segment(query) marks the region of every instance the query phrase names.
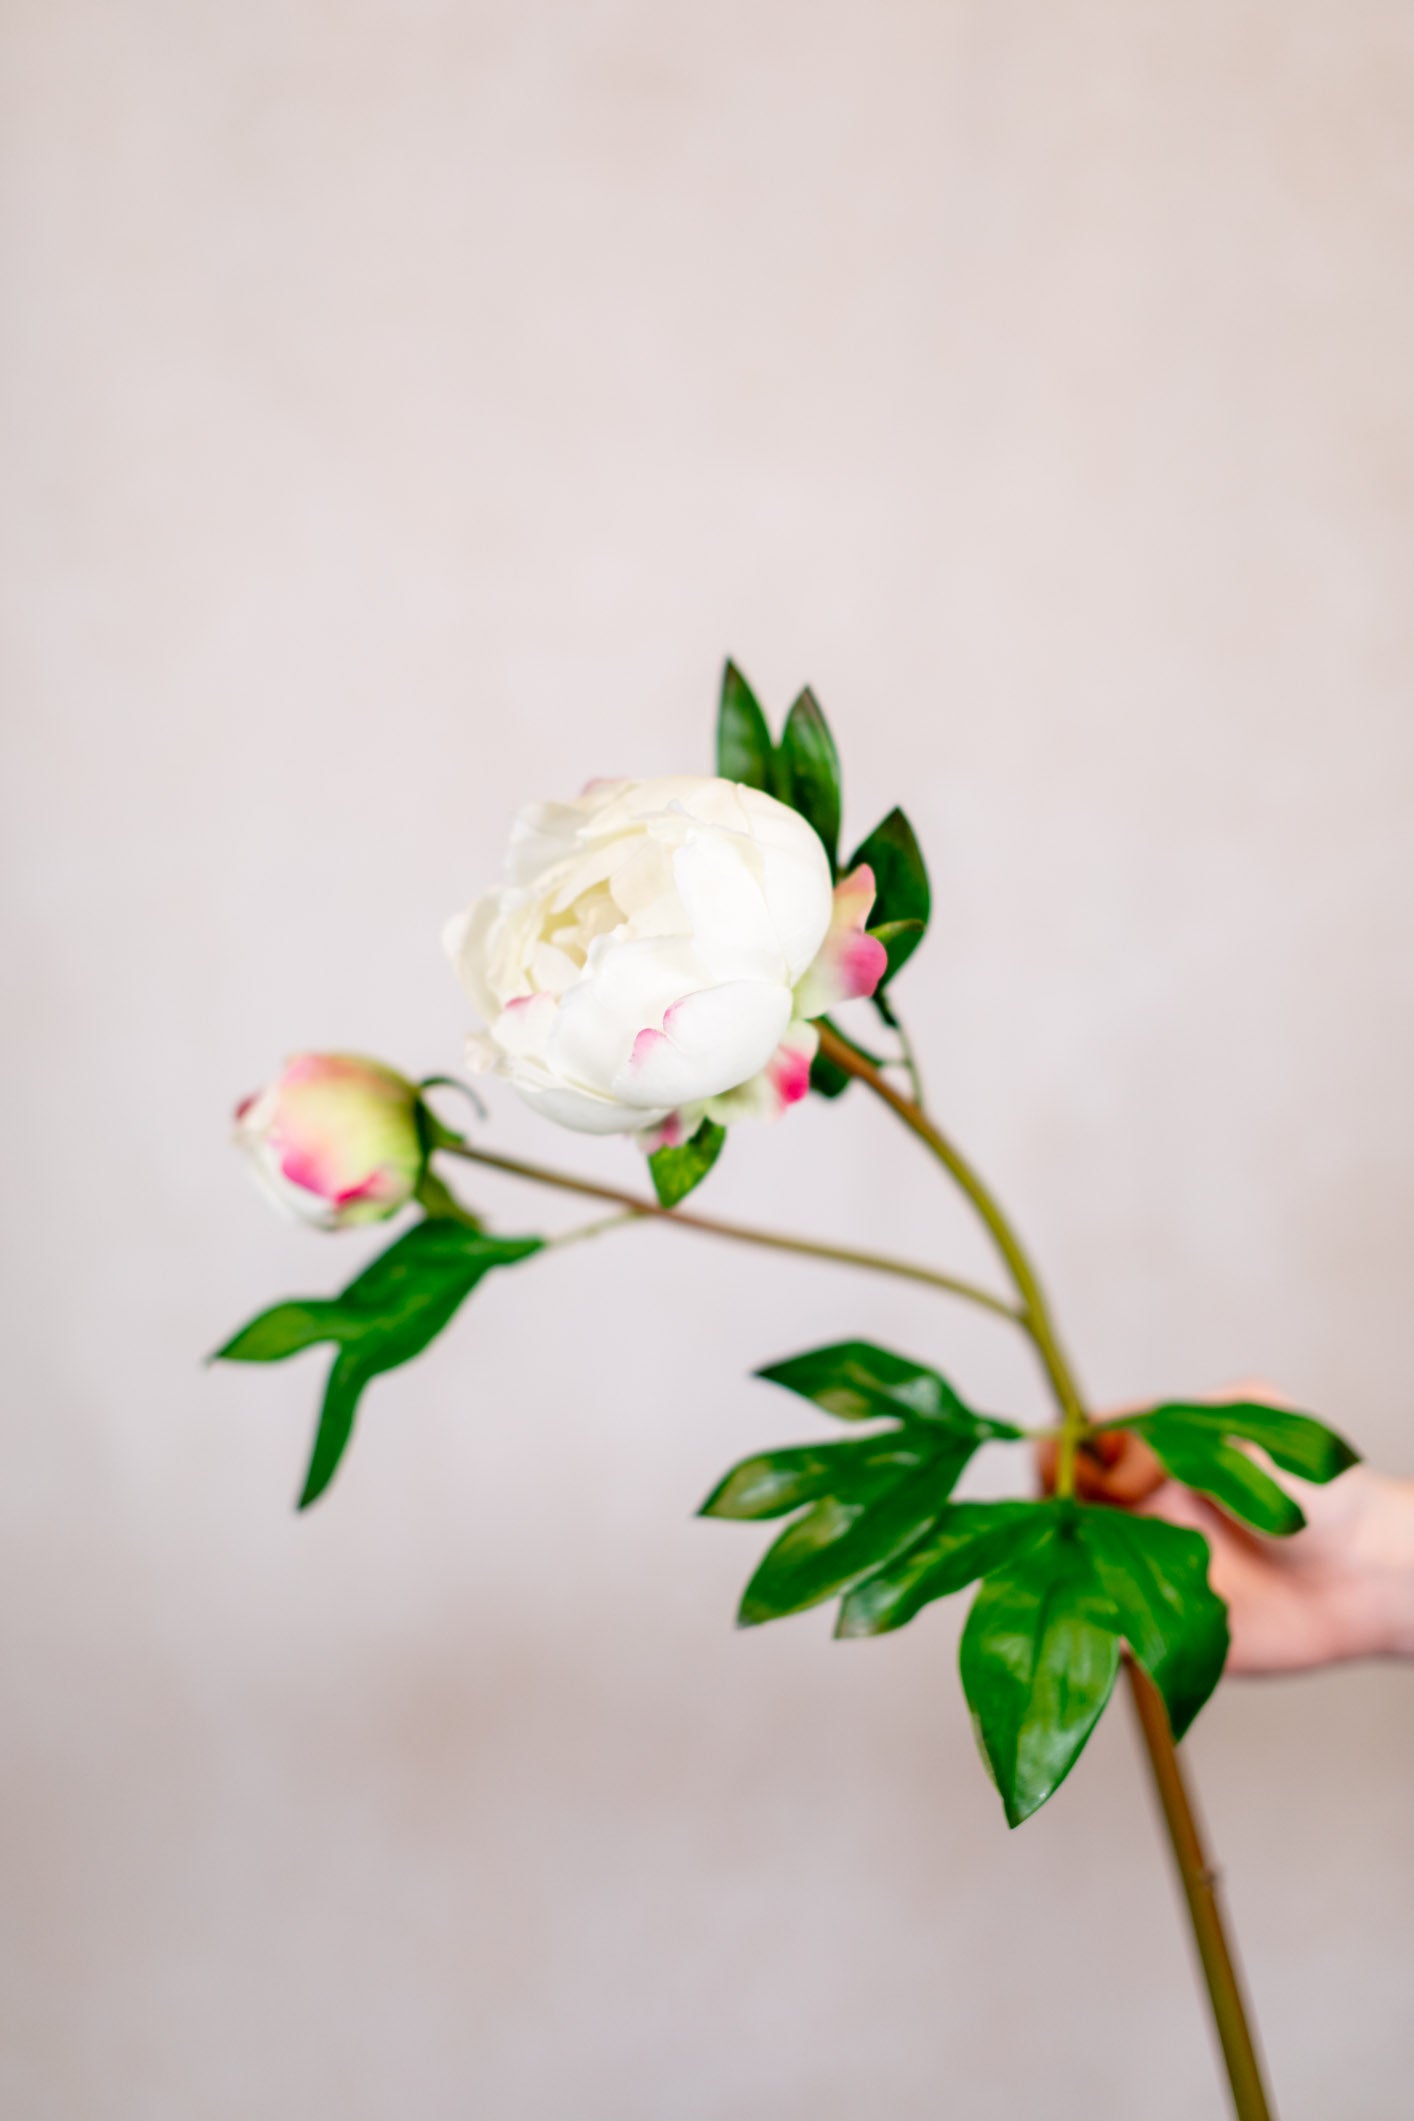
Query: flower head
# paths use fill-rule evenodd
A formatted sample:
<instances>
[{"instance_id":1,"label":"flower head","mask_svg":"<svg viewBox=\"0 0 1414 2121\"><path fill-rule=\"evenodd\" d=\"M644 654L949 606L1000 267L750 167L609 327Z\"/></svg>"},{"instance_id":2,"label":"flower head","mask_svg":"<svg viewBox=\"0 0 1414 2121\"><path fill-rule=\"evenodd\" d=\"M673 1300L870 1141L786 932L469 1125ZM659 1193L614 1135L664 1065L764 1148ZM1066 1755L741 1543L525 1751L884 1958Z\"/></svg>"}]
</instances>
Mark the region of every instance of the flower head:
<instances>
[{"instance_id":1,"label":"flower head","mask_svg":"<svg viewBox=\"0 0 1414 2121\"><path fill-rule=\"evenodd\" d=\"M797 812L760 791L722 779L681 777L644 782L597 781L573 802L523 810L512 835L507 881L449 924L445 940L459 977L487 1028L468 1043L471 1065L506 1076L531 1107L581 1132L637 1132L650 1143L689 1135L704 1115L726 1123L746 1114L774 1116L806 1093L817 1036L809 1020L848 995L870 993L884 969L885 951L862 927L875 893L866 868L833 889L828 857L818 835Z\"/></svg>"}]
</instances>

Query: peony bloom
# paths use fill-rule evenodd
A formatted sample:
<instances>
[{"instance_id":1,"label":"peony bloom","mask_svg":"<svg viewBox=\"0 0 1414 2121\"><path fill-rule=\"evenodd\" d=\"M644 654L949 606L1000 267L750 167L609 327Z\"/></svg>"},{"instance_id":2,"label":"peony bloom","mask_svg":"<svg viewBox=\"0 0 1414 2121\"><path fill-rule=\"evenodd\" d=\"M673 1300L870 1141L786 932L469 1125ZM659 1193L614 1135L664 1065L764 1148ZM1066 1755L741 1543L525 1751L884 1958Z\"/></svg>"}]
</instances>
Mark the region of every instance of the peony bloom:
<instances>
[{"instance_id":1,"label":"peony bloom","mask_svg":"<svg viewBox=\"0 0 1414 2121\"><path fill-rule=\"evenodd\" d=\"M236 1141L246 1152L257 1181L274 1203L301 1220L328 1230L387 1219L412 1199L424 1168L425 1151L418 1123L418 1092L403 1076L376 1061L355 1055L304 1053L293 1056L273 1084L243 1101L236 1111Z\"/></svg>"},{"instance_id":2,"label":"peony bloom","mask_svg":"<svg viewBox=\"0 0 1414 2121\"><path fill-rule=\"evenodd\" d=\"M821 839L797 812L764 793L719 778L683 777L644 782L598 781L571 803L535 805L521 813L513 830L506 882L448 925L445 942L461 982L487 1026L468 1046L470 1065L505 1076L530 1106L570 1128L593 1133L638 1132L651 1146L690 1136L704 1115L726 1124L746 1114L772 1117L806 1093L818 1036L810 1020L847 998L872 993L886 965L884 947L865 932L875 881L865 866L834 888Z\"/></svg>"}]
</instances>

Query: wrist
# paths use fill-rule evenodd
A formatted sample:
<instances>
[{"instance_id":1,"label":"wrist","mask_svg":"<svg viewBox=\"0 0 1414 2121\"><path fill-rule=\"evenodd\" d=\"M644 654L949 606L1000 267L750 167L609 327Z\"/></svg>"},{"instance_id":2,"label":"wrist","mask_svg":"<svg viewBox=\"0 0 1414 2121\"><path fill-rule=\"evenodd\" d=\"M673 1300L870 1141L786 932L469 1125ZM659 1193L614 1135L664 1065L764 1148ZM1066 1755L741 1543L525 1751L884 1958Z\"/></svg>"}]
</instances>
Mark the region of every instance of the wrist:
<instances>
[{"instance_id":1,"label":"wrist","mask_svg":"<svg viewBox=\"0 0 1414 2121\"><path fill-rule=\"evenodd\" d=\"M1367 1491L1352 1555L1348 1656L1414 1658L1414 1479L1400 1479L1365 1471Z\"/></svg>"}]
</instances>

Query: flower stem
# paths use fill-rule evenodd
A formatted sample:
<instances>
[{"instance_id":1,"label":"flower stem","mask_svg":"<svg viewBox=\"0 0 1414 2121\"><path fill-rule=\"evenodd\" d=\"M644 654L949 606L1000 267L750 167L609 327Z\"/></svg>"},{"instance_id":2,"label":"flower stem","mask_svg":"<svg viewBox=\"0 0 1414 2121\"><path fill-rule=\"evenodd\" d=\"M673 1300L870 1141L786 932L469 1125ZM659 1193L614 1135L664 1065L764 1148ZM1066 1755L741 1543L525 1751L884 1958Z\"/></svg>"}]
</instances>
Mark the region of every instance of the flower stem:
<instances>
[{"instance_id":1,"label":"flower stem","mask_svg":"<svg viewBox=\"0 0 1414 2121\"><path fill-rule=\"evenodd\" d=\"M618 1203L635 1218L660 1220L692 1230L764 1248L832 1261L898 1277L932 1287L979 1305L1015 1324L1023 1322L1019 1307L963 1279L892 1256L716 1219L675 1208L670 1210L631 1192L462 1144L440 1143L443 1153L536 1183L592 1198Z\"/></svg>"},{"instance_id":2,"label":"flower stem","mask_svg":"<svg viewBox=\"0 0 1414 2121\"><path fill-rule=\"evenodd\" d=\"M1036 1272L1023 1245L992 1193L972 1166L915 1101L901 1094L868 1059L822 1022L820 1029L820 1050L840 1068L865 1082L932 1151L971 1201L989 1231L1021 1297L1021 1320L1036 1346L1061 1411L1064 1427L1057 1492L1073 1493L1075 1448L1087 1425L1085 1412Z\"/></svg>"},{"instance_id":3,"label":"flower stem","mask_svg":"<svg viewBox=\"0 0 1414 2121\"><path fill-rule=\"evenodd\" d=\"M1163 1704L1146 1673L1126 1654L1129 1681L1175 1861L1187 1900L1192 1929L1226 2066L1237 2121L1272 2121L1236 1966L1225 1935L1214 1875L1204 1854ZM1016 1232L979 1175L918 1104L895 1089L875 1066L822 1023L819 1047L837 1066L864 1081L930 1149L971 1200L1006 1263L1021 1299L1020 1321L1037 1347L1061 1415L1055 1487L1058 1496L1074 1495L1076 1450L1091 1425L1035 1270Z\"/></svg>"},{"instance_id":4,"label":"flower stem","mask_svg":"<svg viewBox=\"0 0 1414 2121\"><path fill-rule=\"evenodd\" d=\"M1241 1980L1226 1937L1218 1895L1218 1878L1206 1854L1160 1695L1146 1673L1127 1652L1125 1658L1133 1700L1183 1892L1239 2121L1272 2121L1255 2041L1244 2003Z\"/></svg>"}]
</instances>

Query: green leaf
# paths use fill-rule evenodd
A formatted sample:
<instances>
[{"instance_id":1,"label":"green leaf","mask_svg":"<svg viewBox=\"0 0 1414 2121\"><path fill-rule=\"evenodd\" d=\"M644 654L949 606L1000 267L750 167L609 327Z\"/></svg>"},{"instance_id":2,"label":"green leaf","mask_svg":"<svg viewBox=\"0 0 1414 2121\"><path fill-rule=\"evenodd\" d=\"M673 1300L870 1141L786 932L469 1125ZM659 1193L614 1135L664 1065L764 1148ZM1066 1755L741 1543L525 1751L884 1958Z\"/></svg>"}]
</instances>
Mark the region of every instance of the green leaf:
<instances>
[{"instance_id":1,"label":"green leaf","mask_svg":"<svg viewBox=\"0 0 1414 2121\"><path fill-rule=\"evenodd\" d=\"M283 1303L258 1314L210 1357L210 1361L275 1362L331 1337L330 1318L338 1306L321 1298Z\"/></svg>"},{"instance_id":2,"label":"green leaf","mask_svg":"<svg viewBox=\"0 0 1414 2121\"><path fill-rule=\"evenodd\" d=\"M648 1156L649 1168L659 1203L666 1208L672 1208L689 1195L707 1175L716 1161L726 1140L726 1129L714 1121L704 1120L689 1141L678 1146L661 1148Z\"/></svg>"},{"instance_id":3,"label":"green leaf","mask_svg":"<svg viewBox=\"0 0 1414 2121\"><path fill-rule=\"evenodd\" d=\"M786 786L790 792L783 797L809 822L823 842L833 870L835 866L841 817L840 767L837 751L821 708L809 688L804 689L791 707L786 722L778 754L777 794Z\"/></svg>"},{"instance_id":4,"label":"green leaf","mask_svg":"<svg viewBox=\"0 0 1414 2121\"><path fill-rule=\"evenodd\" d=\"M764 714L747 680L732 661L728 660L723 673L717 733L717 775L766 792L774 792L774 748Z\"/></svg>"},{"instance_id":5,"label":"green leaf","mask_svg":"<svg viewBox=\"0 0 1414 2121\"><path fill-rule=\"evenodd\" d=\"M833 1344L763 1368L756 1375L793 1391L837 1418L854 1422L886 1417L944 1423L963 1430L978 1442L988 1437L1016 1438L1023 1432L1013 1424L973 1413L940 1375L932 1369L870 1343L851 1341Z\"/></svg>"},{"instance_id":6,"label":"green leaf","mask_svg":"<svg viewBox=\"0 0 1414 2121\"><path fill-rule=\"evenodd\" d=\"M927 1604L958 1591L1018 1553L1050 1529L1051 1506L1035 1501L953 1503L943 1510L928 1533L891 1562L854 1585L842 1601L835 1635L846 1640L885 1633L907 1624Z\"/></svg>"},{"instance_id":7,"label":"green leaf","mask_svg":"<svg viewBox=\"0 0 1414 2121\"><path fill-rule=\"evenodd\" d=\"M1008 1823L1016 1827L1046 1802L1070 1772L1108 1701L1119 1663L1117 1616L1072 1525L1058 1524L1053 1533L987 1576L969 1614L961 1642L961 1676L982 1753L1002 1797Z\"/></svg>"},{"instance_id":8,"label":"green leaf","mask_svg":"<svg viewBox=\"0 0 1414 2121\"><path fill-rule=\"evenodd\" d=\"M1218 1683L1226 1659L1229 1639L1226 1607L1208 1582L1209 1549L1206 1540L1196 1531L1114 1509L1080 1505L1077 1518L1098 1579L1113 1604L1129 1646L1164 1698L1174 1739L1180 1740Z\"/></svg>"},{"instance_id":9,"label":"green leaf","mask_svg":"<svg viewBox=\"0 0 1414 2121\"><path fill-rule=\"evenodd\" d=\"M1146 1425L1156 1420L1212 1435L1240 1437L1259 1444L1282 1469L1317 1484L1327 1483L1359 1461L1359 1455L1339 1434L1311 1415L1248 1400L1219 1403L1169 1402L1115 1424L1146 1431Z\"/></svg>"},{"instance_id":10,"label":"green leaf","mask_svg":"<svg viewBox=\"0 0 1414 2121\"><path fill-rule=\"evenodd\" d=\"M869 928L868 933L885 947L887 963L880 984L884 988L910 956L925 932L925 924L917 920L898 920Z\"/></svg>"},{"instance_id":11,"label":"green leaf","mask_svg":"<svg viewBox=\"0 0 1414 2121\"><path fill-rule=\"evenodd\" d=\"M306 1478L297 1506L300 1512L309 1507L326 1489L334 1475L350 1438L360 1396L368 1379L351 1350L340 1350L330 1369Z\"/></svg>"},{"instance_id":12,"label":"green leaf","mask_svg":"<svg viewBox=\"0 0 1414 2121\"><path fill-rule=\"evenodd\" d=\"M799 1612L832 1597L860 1576L888 1561L926 1529L939 1508L938 1487L929 1474L915 1474L873 1502L853 1503L831 1496L813 1503L803 1516L794 1520L771 1546L746 1588L739 1611L738 1625L751 1626Z\"/></svg>"},{"instance_id":13,"label":"green leaf","mask_svg":"<svg viewBox=\"0 0 1414 2121\"><path fill-rule=\"evenodd\" d=\"M1233 1515L1270 1536L1288 1536L1300 1530L1307 1521L1299 1505L1243 1451L1223 1440L1221 1434L1178 1420L1152 1415L1130 1425L1141 1432L1167 1470L1179 1481L1219 1503Z\"/></svg>"},{"instance_id":14,"label":"green leaf","mask_svg":"<svg viewBox=\"0 0 1414 2121\"><path fill-rule=\"evenodd\" d=\"M320 1341L334 1342L341 1350L331 1370L313 1452L299 1508L307 1507L329 1485L349 1439L361 1392L373 1377L413 1359L450 1321L456 1310L491 1268L518 1262L542 1248L541 1238L490 1238L460 1220L427 1218L402 1235L333 1299L310 1299L277 1306L250 1322L217 1355L223 1360L278 1361Z\"/></svg>"},{"instance_id":15,"label":"green leaf","mask_svg":"<svg viewBox=\"0 0 1414 2121\"><path fill-rule=\"evenodd\" d=\"M941 1455L931 1432L920 1442L916 1431L893 1430L837 1443L788 1447L739 1461L700 1507L699 1515L742 1521L759 1521L785 1515L807 1503L829 1496L852 1502L869 1499L905 1475L936 1461ZM938 1489L939 1501L947 1490Z\"/></svg>"},{"instance_id":16,"label":"green leaf","mask_svg":"<svg viewBox=\"0 0 1414 2121\"><path fill-rule=\"evenodd\" d=\"M481 1219L464 1206L429 1165L424 1170L417 1186L415 1197L428 1218L455 1220L470 1229L479 1231L483 1227Z\"/></svg>"},{"instance_id":17,"label":"green leaf","mask_svg":"<svg viewBox=\"0 0 1414 2121\"><path fill-rule=\"evenodd\" d=\"M883 937L889 960L881 991L912 954L925 933L931 914L931 890L926 867L915 833L903 811L896 806L854 851L847 868L851 871L866 862L874 873L876 888L873 918L876 934L881 928L896 932Z\"/></svg>"}]
</instances>

